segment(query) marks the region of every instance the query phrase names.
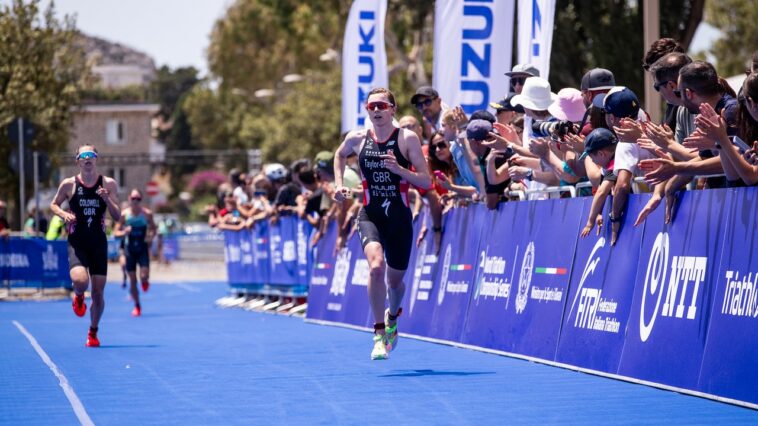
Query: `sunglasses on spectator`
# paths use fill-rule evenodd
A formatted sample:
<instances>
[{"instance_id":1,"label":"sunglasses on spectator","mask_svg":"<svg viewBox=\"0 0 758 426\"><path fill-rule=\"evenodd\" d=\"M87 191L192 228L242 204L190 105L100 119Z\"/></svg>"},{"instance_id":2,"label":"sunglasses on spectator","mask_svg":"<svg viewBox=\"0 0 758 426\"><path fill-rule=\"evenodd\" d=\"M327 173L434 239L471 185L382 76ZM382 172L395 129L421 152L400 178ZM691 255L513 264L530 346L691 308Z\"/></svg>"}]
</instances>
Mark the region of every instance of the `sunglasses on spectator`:
<instances>
[{"instance_id":1,"label":"sunglasses on spectator","mask_svg":"<svg viewBox=\"0 0 758 426\"><path fill-rule=\"evenodd\" d=\"M514 86L518 85L522 85L523 86L527 77L512 77L511 80L511 84Z\"/></svg>"},{"instance_id":2,"label":"sunglasses on spectator","mask_svg":"<svg viewBox=\"0 0 758 426\"><path fill-rule=\"evenodd\" d=\"M387 110L392 107L392 104L385 102L378 101L376 102L371 102L366 104L366 106L367 110L372 111L377 111L375 110L383 111Z\"/></svg>"},{"instance_id":3,"label":"sunglasses on spectator","mask_svg":"<svg viewBox=\"0 0 758 426\"><path fill-rule=\"evenodd\" d=\"M97 154L93 151L85 151L78 154L77 159L93 159L97 158Z\"/></svg>"},{"instance_id":4,"label":"sunglasses on spectator","mask_svg":"<svg viewBox=\"0 0 758 426\"><path fill-rule=\"evenodd\" d=\"M436 143L431 144L437 149L444 149L448 148L448 146L447 142L443 141L440 141Z\"/></svg>"},{"instance_id":5,"label":"sunglasses on spectator","mask_svg":"<svg viewBox=\"0 0 758 426\"><path fill-rule=\"evenodd\" d=\"M135 201L139 202L143 199L140 197L131 197L130 199L131 201Z\"/></svg>"},{"instance_id":6,"label":"sunglasses on spectator","mask_svg":"<svg viewBox=\"0 0 758 426\"><path fill-rule=\"evenodd\" d=\"M660 88L666 85L670 82L673 82L670 80L666 80L664 81L655 82L653 86L653 87L656 92L660 92Z\"/></svg>"},{"instance_id":7,"label":"sunglasses on spectator","mask_svg":"<svg viewBox=\"0 0 758 426\"><path fill-rule=\"evenodd\" d=\"M672 92L676 97L681 98L682 96L683 91L687 89L674 89Z\"/></svg>"},{"instance_id":8,"label":"sunglasses on spectator","mask_svg":"<svg viewBox=\"0 0 758 426\"><path fill-rule=\"evenodd\" d=\"M415 104L416 108L419 110L423 109L425 107L430 107L435 98L428 98L423 101L420 101Z\"/></svg>"}]
</instances>

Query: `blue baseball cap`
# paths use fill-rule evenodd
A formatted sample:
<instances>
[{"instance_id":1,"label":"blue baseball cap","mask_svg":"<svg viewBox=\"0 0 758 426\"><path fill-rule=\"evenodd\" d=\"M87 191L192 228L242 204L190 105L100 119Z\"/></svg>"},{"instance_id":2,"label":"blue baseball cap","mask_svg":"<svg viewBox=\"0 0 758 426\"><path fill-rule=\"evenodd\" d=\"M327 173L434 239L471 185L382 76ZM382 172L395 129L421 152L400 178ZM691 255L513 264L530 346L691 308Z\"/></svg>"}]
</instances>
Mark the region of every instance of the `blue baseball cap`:
<instances>
[{"instance_id":1,"label":"blue baseball cap","mask_svg":"<svg viewBox=\"0 0 758 426\"><path fill-rule=\"evenodd\" d=\"M640 102L635 93L627 87L618 86L613 88L605 94L598 94L593 100L593 106L602 109L618 118L632 118L636 119L640 109Z\"/></svg>"},{"instance_id":2,"label":"blue baseball cap","mask_svg":"<svg viewBox=\"0 0 758 426\"><path fill-rule=\"evenodd\" d=\"M589 133L585 139L584 143L585 145L584 151L578 160L582 160L591 153L611 145L615 145L618 141L617 137L610 130L603 128L598 128Z\"/></svg>"},{"instance_id":3,"label":"blue baseball cap","mask_svg":"<svg viewBox=\"0 0 758 426\"><path fill-rule=\"evenodd\" d=\"M492 123L486 120L480 119L474 119L469 122L466 131L467 138L470 140L477 140L479 141L488 139L489 134L493 129Z\"/></svg>"}]
</instances>

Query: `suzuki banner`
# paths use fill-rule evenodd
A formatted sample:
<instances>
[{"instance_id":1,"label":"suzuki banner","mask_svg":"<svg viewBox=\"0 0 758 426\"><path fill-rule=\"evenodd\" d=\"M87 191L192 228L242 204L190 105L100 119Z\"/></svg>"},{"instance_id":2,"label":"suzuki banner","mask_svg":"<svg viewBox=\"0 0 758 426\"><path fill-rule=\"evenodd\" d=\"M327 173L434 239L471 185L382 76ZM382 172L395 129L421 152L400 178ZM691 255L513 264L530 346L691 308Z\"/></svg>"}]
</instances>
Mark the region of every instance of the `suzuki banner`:
<instances>
[{"instance_id":1,"label":"suzuki banner","mask_svg":"<svg viewBox=\"0 0 758 426\"><path fill-rule=\"evenodd\" d=\"M538 69L542 78L548 80L549 75L555 10L555 0L519 0L518 7L518 64L531 64Z\"/></svg>"},{"instance_id":2,"label":"suzuki banner","mask_svg":"<svg viewBox=\"0 0 758 426\"><path fill-rule=\"evenodd\" d=\"M683 191L672 224L664 224L664 208L659 208L647 218L639 258L631 314L618 374L673 386L696 389L708 330L708 324L716 290L727 210L726 205L727 189L714 189L705 191Z\"/></svg>"},{"instance_id":3,"label":"suzuki banner","mask_svg":"<svg viewBox=\"0 0 758 426\"><path fill-rule=\"evenodd\" d=\"M384 40L384 29L387 4L386 0L354 0L348 18L344 36L342 56L342 121L341 128L343 133L357 128L363 128L367 115L364 105L368 94L374 87L381 87L388 88L388 78L387 61Z\"/></svg>"},{"instance_id":4,"label":"suzuki banner","mask_svg":"<svg viewBox=\"0 0 758 426\"><path fill-rule=\"evenodd\" d=\"M526 203L505 203L491 227L485 228L481 238L477 277L477 289L472 298L462 342L510 352L554 361L561 325L564 305L569 294L569 283L577 238L583 222L581 199L559 199Z\"/></svg>"},{"instance_id":5,"label":"suzuki banner","mask_svg":"<svg viewBox=\"0 0 758 426\"><path fill-rule=\"evenodd\" d=\"M488 103L508 94L508 78L503 74L511 70L514 12L514 0L494 0L490 1L470 0L437 0L435 8L433 71L433 85L444 102L451 106L461 105L467 115L477 110L487 109Z\"/></svg>"},{"instance_id":6,"label":"suzuki banner","mask_svg":"<svg viewBox=\"0 0 758 426\"><path fill-rule=\"evenodd\" d=\"M726 227L723 252L717 274L706 286L716 289L711 307L708 332L700 375L699 391L758 404L758 369L755 364L758 359L758 250L756 237L758 230L758 190L742 190L730 192L726 203L720 207L728 213L726 217L712 216L711 224L715 225L718 219L725 219ZM703 309L708 309L708 305L703 303Z\"/></svg>"},{"instance_id":7,"label":"suzuki banner","mask_svg":"<svg viewBox=\"0 0 758 426\"><path fill-rule=\"evenodd\" d=\"M589 369L615 374L618 370L632 304L639 252L644 227L633 227L634 222L650 196L644 195L629 198L617 244L611 247L611 228L605 225L597 236L597 227L587 237L578 239L571 277L571 284L565 309L556 361ZM593 199L588 197L584 201L584 206L581 217L582 223L586 223ZM609 197L602 215L607 218L612 203Z\"/></svg>"}]
</instances>

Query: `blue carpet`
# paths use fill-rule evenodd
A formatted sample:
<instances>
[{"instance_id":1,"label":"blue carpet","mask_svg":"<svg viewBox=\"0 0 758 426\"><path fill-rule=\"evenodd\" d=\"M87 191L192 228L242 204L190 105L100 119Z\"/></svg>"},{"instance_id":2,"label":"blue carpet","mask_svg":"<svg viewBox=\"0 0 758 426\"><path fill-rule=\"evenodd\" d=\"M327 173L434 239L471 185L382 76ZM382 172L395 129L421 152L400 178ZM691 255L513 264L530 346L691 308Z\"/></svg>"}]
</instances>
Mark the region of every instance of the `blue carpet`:
<instances>
[{"instance_id":1,"label":"blue carpet","mask_svg":"<svg viewBox=\"0 0 758 426\"><path fill-rule=\"evenodd\" d=\"M468 424L482 422L504 424L640 424L663 423L690 424L758 424L758 412L717 402L499 356L407 339L403 339L390 361L370 362L371 335L346 329L308 324L299 319L213 307L214 300L227 294L224 283L153 285L143 299L143 318L130 318L131 302L117 284L107 286L105 314L100 329L101 349L84 348L89 319L74 317L68 301L0 303L0 425L59 425L79 423L57 380L12 321L20 322L36 339L65 376L95 424L116 425L180 424L185 425L230 424L367 424Z\"/></svg>"}]
</instances>

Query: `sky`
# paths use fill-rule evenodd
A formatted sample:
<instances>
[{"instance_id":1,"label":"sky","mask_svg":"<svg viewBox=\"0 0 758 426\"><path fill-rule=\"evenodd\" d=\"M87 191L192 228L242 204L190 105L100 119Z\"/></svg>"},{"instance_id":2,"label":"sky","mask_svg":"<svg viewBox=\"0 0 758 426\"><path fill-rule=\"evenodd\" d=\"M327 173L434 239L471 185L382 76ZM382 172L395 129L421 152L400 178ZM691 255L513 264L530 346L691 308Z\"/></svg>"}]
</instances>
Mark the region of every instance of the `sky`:
<instances>
[{"instance_id":1,"label":"sky","mask_svg":"<svg viewBox=\"0 0 758 426\"><path fill-rule=\"evenodd\" d=\"M205 75L207 71L206 49L209 44L209 36L216 20L224 15L227 8L235 0L55 0L55 6L59 16L65 14L76 15L77 27L85 33L128 46L151 56L158 67L165 65L174 68L191 65L200 70L200 75ZM691 46L690 53L706 50L720 34L718 30L706 24L701 24ZM41 0L41 6L45 9L51 0ZM12 0L0 0L0 4L8 5Z\"/></svg>"},{"instance_id":2,"label":"sky","mask_svg":"<svg viewBox=\"0 0 758 426\"><path fill-rule=\"evenodd\" d=\"M209 44L210 33L216 20L223 16L228 6L234 0L54 0L56 13L60 18L65 14L76 15L76 27L84 33L122 44L150 55L158 67L165 65L174 68L191 65L200 70L201 76L207 72L207 63L205 51ZM41 0L41 8L45 9L51 0ZM11 0L2 0L0 3L8 4Z\"/></svg>"}]
</instances>

